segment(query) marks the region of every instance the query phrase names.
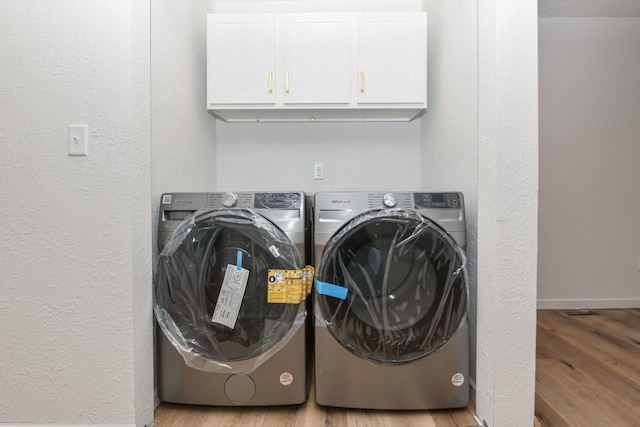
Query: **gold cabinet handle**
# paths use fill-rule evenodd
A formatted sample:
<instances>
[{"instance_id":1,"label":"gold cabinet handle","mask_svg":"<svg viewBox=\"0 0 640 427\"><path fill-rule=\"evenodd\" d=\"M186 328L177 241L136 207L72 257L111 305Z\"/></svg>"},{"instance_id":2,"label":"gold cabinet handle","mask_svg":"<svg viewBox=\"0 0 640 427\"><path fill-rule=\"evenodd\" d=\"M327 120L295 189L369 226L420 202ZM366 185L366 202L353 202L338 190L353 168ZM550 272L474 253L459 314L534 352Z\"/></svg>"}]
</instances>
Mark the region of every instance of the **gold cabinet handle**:
<instances>
[{"instance_id":1,"label":"gold cabinet handle","mask_svg":"<svg viewBox=\"0 0 640 427\"><path fill-rule=\"evenodd\" d=\"M287 71L285 74L285 89L286 93L289 93L289 74Z\"/></svg>"},{"instance_id":2,"label":"gold cabinet handle","mask_svg":"<svg viewBox=\"0 0 640 427\"><path fill-rule=\"evenodd\" d=\"M273 91L273 72L270 72L269 75L269 93L272 93Z\"/></svg>"},{"instance_id":3,"label":"gold cabinet handle","mask_svg":"<svg viewBox=\"0 0 640 427\"><path fill-rule=\"evenodd\" d=\"M365 73L366 72L362 71L360 73L360 92L362 92L362 94L365 90L365 84L364 86L365 78Z\"/></svg>"}]
</instances>

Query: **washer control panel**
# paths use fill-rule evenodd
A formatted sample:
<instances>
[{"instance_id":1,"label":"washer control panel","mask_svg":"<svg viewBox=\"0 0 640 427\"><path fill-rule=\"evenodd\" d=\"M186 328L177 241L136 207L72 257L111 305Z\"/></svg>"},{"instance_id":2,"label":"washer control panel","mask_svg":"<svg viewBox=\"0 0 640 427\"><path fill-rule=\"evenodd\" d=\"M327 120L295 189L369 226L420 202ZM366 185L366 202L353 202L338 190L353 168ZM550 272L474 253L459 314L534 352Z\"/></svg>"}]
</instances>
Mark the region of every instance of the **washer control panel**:
<instances>
[{"instance_id":1,"label":"washer control panel","mask_svg":"<svg viewBox=\"0 0 640 427\"><path fill-rule=\"evenodd\" d=\"M255 209L256 213L275 223L287 233L295 231L303 232L308 225L306 215L306 204L304 192L255 192L242 191L238 192L218 192L168 193L162 194L158 227L158 246L161 251L171 235L180 225L189 216L202 209Z\"/></svg>"},{"instance_id":2,"label":"washer control panel","mask_svg":"<svg viewBox=\"0 0 640 427\"><path fill-rule=\"evenodd\" d=\"M367 200L367 204L370 209L385 208L404 208L409 209L413 208L413 200L412 193L406 192L374 192L370 193L366 193ZM347 204L351 204L350 198L344 198L344 200ZM359 203L354 200L354 207Z\"/></svg>"}]
</instances>

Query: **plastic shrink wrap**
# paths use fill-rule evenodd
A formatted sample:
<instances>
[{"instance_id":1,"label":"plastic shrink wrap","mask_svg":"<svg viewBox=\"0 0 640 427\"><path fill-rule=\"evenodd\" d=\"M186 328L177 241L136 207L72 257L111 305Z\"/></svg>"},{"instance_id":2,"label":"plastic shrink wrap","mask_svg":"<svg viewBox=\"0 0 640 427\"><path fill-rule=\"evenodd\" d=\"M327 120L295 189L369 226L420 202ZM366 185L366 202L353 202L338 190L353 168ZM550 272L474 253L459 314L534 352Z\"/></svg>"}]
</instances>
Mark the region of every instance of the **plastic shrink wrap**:
<instances>
[{"instance_id":1,"label":"plastic shrink wrap","mask_svg":"<svg viewBox=\"0 0 640 427\"><path fill-rule=\"evenodd\" d=\"M306 308L304 301L297 304L279 304L267 303L268 269L300 270L301 264L297 251L284 232L263 217L248 209L227 209L223 210L200 210L186 218L172 236L159 256L154 276L154 310L159 326L190 367L209 372L250 373L286 344L306 320ZM225 280L225 275L236 276L238 280ZM244 289L239 289L244 275L246 282Z\"/></svg>"},{"instance_id":2,"label":"plastic shrink wrap","mask_svg":"<svg viewBox=\"0 0 640 427\"><path fill-rule=\"evenodd\" d=\"M377 363L390 364L406 363L426 356L444 346L466 318L468 306L468 281L465 267L466 259L464 252L440 226L416 212L402 209L380 209L366 212L353 218L329 240L324 250L316 272L316 322L323 322L332 335L345 347L358 356ZM325 286L333 290L329 292L322 291ZM342 288L344 292L334 292Z\"/></svg>"}]
</instances>

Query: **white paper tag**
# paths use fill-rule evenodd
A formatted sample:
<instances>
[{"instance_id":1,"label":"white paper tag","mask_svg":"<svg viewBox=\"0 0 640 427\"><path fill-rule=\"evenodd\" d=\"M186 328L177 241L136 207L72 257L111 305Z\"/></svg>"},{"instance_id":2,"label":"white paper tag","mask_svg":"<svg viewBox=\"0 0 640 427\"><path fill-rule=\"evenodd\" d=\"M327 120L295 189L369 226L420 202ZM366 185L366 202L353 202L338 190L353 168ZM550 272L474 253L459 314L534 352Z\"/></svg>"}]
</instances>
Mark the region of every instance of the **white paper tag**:
<instances>
[{"instance_id":1,"label":"white paper tag","mask_svg":"<svg viewBox=\"0 0 640 427\"><path fill-rule=\"evenodd\" d=\"M249 271L243 268L238 270L236 266L228 264L225 275L212 318L212 322L218 323L233 329L235 325L243 299L249 274Z\"/></svg>"},{"instance_id":2,"label":"white paper tag","mask_svg":"<svg viewBox=\"0 0 640 427\"><path fill-rule=\"evenodd\" d=\"M280 256L278 248L274 245L271 245L269 248L270 251L274 257L278 258Z\"/></svg>"}]
</instances>

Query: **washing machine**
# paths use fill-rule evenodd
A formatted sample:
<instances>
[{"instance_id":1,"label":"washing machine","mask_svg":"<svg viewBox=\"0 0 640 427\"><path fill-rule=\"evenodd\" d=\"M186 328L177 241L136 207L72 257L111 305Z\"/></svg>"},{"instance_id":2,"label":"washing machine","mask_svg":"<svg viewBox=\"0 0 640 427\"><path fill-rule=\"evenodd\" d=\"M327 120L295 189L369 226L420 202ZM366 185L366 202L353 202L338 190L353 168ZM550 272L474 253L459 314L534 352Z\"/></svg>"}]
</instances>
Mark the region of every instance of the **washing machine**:
<instances>
[{"instance_id":1,"label":"washing machine","mask_svg":"<svg viewBox=\"0 0 640 427\"><path fill-rule=\"evenodd\" d=\"M154 310L159 328L157 335L157 387L160 401L190 404L230 406L238 405L257 406L300 404L307 399L310 385L311 332L307 314L307 302L313 278L311 270L305 264L310 233L308 203L303 192L216 192L212 193L170 193L162 195L159 215L158 244L160 251L154 277Z\"/></svg>"},{"instance_id":2,"label":"washing machine","mask_svg":"<svg viewBox=\"0 0 640 427\"><path fill-rule=\"evenodd\" d=\"M458 192L322 192L315 195L314 221L315 285L315 391L317 403L327 406L371 409L408 410L466 407L469 396L469 379L468 282L465 263L466 227L463 195Z\"/></svg>"}]
</instances>

